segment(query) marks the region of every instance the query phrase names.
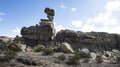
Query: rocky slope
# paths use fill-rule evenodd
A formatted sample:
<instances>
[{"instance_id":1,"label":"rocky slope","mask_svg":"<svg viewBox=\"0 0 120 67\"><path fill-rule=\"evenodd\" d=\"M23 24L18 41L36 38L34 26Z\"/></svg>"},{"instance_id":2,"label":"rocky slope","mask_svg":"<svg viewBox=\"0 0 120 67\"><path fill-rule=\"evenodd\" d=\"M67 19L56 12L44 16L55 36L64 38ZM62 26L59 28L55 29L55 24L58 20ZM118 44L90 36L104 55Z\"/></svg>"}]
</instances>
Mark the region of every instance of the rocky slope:
<instances>
[{"instance_id":1,"label":"rocky slope","mask_svg":"<svg viewBox=\"0 0 120 67\"><path fill-rule=\"evenodd\" d=\"M12 38L4 36L0 36L0 67L120 67L120 35L118 34L111 34L104 32L85 32L69 30L62 30L56 33L55 34L54 21L53 23L54 10L52 9L53 10L49 12L49 10L47 11L48 17L48 19L41 19L40 23L34 26L27 27L23 27L21 30L21 33L22 37L17 36L14 38ZM51 14L52 12L52 16Z\"/></svg>"},{"instance_id":2,"label":"rocky slope","mask_svg":"<svg viewBox=\"0 0 120 67\"><path fill-rule=\"evenodd\" d=\"M20 37L15 38L3 37L4 36L0 37L0 47L1 45L0 52L0 66L3 65L5 65L5 67L102 67L100 66L107 67L119 67L120 65L120 53L119 49L115 48L110 50L102 50L92 51L86 47L85 46L80 48L75 51L75 48L74 50L71 44L73 44L72 43L68 41L64 42L60 41L58 45L55 44L54 46L49 45L49 47L45 45L40 45L40 44L36 46L32 47L28 45L23 42L24 40ZM14 57L10 57L10 56L12 53L9 55L7 57L8 57L12 58L6 61L6 56L5 51L14 51L18 54ZM47 50L47 54L45 54L45 50L49 48L51 50ZM18 50L18 48L22 49L20 51L16 50L17 47ZM94 37L87 37L86 35L86 38L96 38ZM88 44L86 45L90 45L92 44ZM52 53L51 55L51 51L52 49ZM60 57L61 55L62 57L62 58ZM57 34L56 36L58 36ZM24 49L23 47L24 45ZM94 50L96 50L95 48ZM13 56L15 55L11 55Z\"/></svg>"}]
</instances>

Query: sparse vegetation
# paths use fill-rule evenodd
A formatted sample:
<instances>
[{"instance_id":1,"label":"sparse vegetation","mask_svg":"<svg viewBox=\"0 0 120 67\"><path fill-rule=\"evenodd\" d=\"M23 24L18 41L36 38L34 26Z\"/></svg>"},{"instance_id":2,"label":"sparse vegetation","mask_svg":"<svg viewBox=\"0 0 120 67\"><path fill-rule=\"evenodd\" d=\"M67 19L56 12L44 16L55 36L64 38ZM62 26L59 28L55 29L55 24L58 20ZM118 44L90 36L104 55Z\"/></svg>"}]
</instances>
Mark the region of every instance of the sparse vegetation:
<instances>
[{"instance_id":1,"label":"sparse vegetation","mask_svg":"<svg viewBox=\"0 0 120 67\"><path fill-rule=\"evenodd\" d=\"M83 63L88 63L90 59L89 58L85 58L87 59L84 59Z\"/></svg>"},{"instance_id":2,"label":"sparse vegetation","mask_svg":"<svg viewBox=\"0 0 120 67\"><path fill-rule=\"evenodd\" d=\"M68 64L73 64L78 65L79 63L79 59L81 59L81 57L79 53L77 53L79 52L75 53L75 55L70 57L67 63Z\"/></svg>"},{"instance_id":3,"label":"sparse vegetation","mask_svg":"<svg viewBox=\"0 0 120 67\"><path fill-rule=\"evenodd\" d=\"M43 51L43 55L52 55L54 52L52 48L45 48Z\"/></svg>"},{"instance_id":4,"label":"sparse vegetation","mask_svg":"<svg viewBox=\"0 0 120 67\"><path fill-rule=\"evenodd\" d=\"M7 62L8 61L14 58L17 54L15 51L5 51L4 54L4 58Z\"/></svg>"},{"instance_id":5,"label":"sparse vegetation","mask_svg":"<svg viewBox=\"0 0 120 67\"><path fill-rule=\"evenodd\" d=\"M40 46L37 46L34 51L35 52L39 52L44 50L44 48Z\"/></svg>"},{"instance_id":6,"label":"sparse vegetation","mask_svg":"<svg viewBox=\"0 0 120 67\"><path fill-rule=\"evenodd\" d=\"M64 54L59 56L57 57L62 61L66 60L66 57Z\"/></svg>"},{"instance_id":7,"label":"sparse vegetation","mask_svg":"<svg viewBox=\"0 0 120 67\"><path fill-rule=\"evenodd\" d=\"M7 47L12 51L17 51L15 52L21 51L21 48L17 45L14 43L11 44Z\"/></svg>"},{"instance_id":8,"label":"sparse vegetation","mask_svg":"<svg viewBox=\"0 0 120 67\"><path fill-rule=\"evenodd\" d=\"M0 67L6 67L6 64L4 62L0 62Z\"/></svg>"},{"instance_id":9,"label":"sparse vegetation","mask_svg":"<svg viewBox=\"0 0 120 67\"><path fill-rule=\"evenodd\" d=\"M75 55L69 58L68 63L69 64L73 64L78 65L79 63L79 59L84 59L82 58L86 59L85 62L88 62L89 60L88 61L89 55L83 53L77 52L75 52Z\"/></svg>"}]
</instances>

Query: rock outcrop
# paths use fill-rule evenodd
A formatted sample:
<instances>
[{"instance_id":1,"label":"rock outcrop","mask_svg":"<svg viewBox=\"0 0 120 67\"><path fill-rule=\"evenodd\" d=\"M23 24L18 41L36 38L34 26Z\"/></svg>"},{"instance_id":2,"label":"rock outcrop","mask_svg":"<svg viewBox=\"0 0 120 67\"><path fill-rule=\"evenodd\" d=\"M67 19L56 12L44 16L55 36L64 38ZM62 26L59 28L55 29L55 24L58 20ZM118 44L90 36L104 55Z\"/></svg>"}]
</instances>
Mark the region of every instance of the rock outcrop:
<instances>
[{"instance_id":1,"label":"rock outcrop","mask_svg":"<svg viewBox=\"0 0 120 67\"><path fill-rule=\"evenodd\" d=\"M35 26L25 27L22 28L21 33L22 37L25 42L25 44L29 45L30 46L35 46L39 44L46 45L52 45L50 44L54 45L65 42L69 43L73 49L77 49L81 48L80 49L85 47L89 49L91 51L99 51L106 50L119 49L120 47L120 35L116 34L109 34L105 32L85 32L85 33L80 31L66 30L62 30L56 33L56 37L55 34L55 29L53 21L53 18L54 14L55 14L53 9L47 8L46 7L45 12L47 15L48 19L41 19L41 22Z\"/></svg>"},{"instance_id":2,"label":"rock outcrop","mask_svg":"<svg viewBox=\"0 0 120 67\"><path fill-rule=\"evenodd\" d=\"M90 51L95 51L96 50L100 51L104 50L119 49L120 47L120 35L116 34L110 34L103 32L88 32L84 33L79 31L76 32L72 30L62 30L56 33L56 41L59 42L67 42L71 44L71 45L74 49L87 47Z\"/></svg>"},{"instance_id":3,"label":"rock outcrop","mask_svg":"<svg viewBox=\"0 0 120 67\"><path fill-rule=\"evenodd\" d=\"M56 37L55 34L55 29L53 21L53 18L54 14L55 14L53 9L46 8L45 10L45 14L46 12L48 17L49 15L48 19L41 19L41 22L35 26L25 27L22 28L21 33L22 37L25 42L25 44L28 44L30 46L35 46L39 44L45 45L47 44L51 45L49 44L55 44L53 45L65 42L69 43L72 48L75 49L79 49L80 47L80 49L85 47L89 49L91 51L101 51L106 50L119 49L120 47L120 35L116 34L109 34L105 32L85 32L85 33L80 31L66 30L62 30L56 33ZM51 19L49 18L52 17Z\"/></svg>"},{"instance_id":4,"label":"rock outcrop","mask_svg":"<svg viewBox=\"0 0 120 67\"><path fill-rule=\"evenodd\" d=\"M40 43L38 42L43 42L52 41L54 37L55 33L55 29L54 26L53 21L50 21L45 19L41 19L41 21L39 25L28 27L23 27L21 31L21 34L24 39L25 39L27 44L30 44L34 45ZM31 42L32 42L33 43L31 43Z\"/></svg>"},{"instance_id":5,"label":"rock outcrop","mask_svg":"<svg viewBox=\"0 0 120 67\"><path fill-rule=\"evenodd\" d=\"M45 9L45 13L47 13L47 15L48 19L41 19L41 22L35 26L25 27L24 26L21 30L21 34L22 36L25 40L26 44L27 44L31 46L35 46L35 44L44 43L45 45L45 42L48 42L53 40L55 33L55 28L53 22L53 18L54 14L55 14L53 9L47 8Z\"/></svg>"}]
</instances>

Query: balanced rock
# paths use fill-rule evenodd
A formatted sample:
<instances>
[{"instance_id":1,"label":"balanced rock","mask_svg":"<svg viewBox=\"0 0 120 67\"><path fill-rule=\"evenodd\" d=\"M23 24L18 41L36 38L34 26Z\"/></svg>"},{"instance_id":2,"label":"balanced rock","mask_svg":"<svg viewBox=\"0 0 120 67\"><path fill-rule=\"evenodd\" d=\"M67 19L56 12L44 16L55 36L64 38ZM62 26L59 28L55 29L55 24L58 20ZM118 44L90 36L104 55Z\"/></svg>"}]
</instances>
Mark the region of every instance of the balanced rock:
<instances>
[{"instance_id":1,"label":"balanced rock","mask_svg":"<svg viewBox=\"0 0 120 67\"><path fill-rule=\"evenodd\" d=\"M21 34L24 39L25 39L25 43L29 45L30 46L35 46L35 44L38 44L42 42L42 43L45 42L43 43L47 42L52 41L54 37L55 33L55 28L53 22L53 18L55 13L54 10L55 9L45 8L45 12L47 15L48 19L41 19L40 23L35 26L25 27L24 26L21 30Z\"/></svg>"}]
</instances>

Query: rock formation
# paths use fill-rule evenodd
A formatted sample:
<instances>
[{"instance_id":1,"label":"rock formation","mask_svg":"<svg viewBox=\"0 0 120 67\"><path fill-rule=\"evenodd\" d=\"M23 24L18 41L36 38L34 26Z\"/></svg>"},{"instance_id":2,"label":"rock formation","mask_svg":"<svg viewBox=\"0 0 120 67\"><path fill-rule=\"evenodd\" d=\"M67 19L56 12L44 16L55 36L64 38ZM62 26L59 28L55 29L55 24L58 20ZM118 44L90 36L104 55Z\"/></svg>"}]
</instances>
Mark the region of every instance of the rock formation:
<instances>
[{"instance_id":1,"label":"rock formation","mask_svg":"<svg viewBox=\"0 0 120 67\"><path fill-rule=\"evenodd\" d=\"M44 11L47 15L48 19L41 19L41 22L35 26L25 27L22 28L21 33L23 40L25 40L25 43L29 45L30 46L34 46L38 44L40 44L44 45L49 44L49 45L51 44L55 45L56 44L63 44L61 43L65 42L69 43L72 47L73 49L77 49L86 47L91 51L99 51L106 50L119 49L120 47L120 35L116 34L110 34L103 32L87 32L85 33L80 31L66 30L62 30L56 33L56 37L55 34L55 29L53 21L53 18L55 14L54 10L47 7Z\"/></svg>"},{"instance_id":2,"label":"rock formation","mask_svg":"<svg viewBox=\"0 0 120 67\"><path fill-rule=\"evenodd\" d=\"M120 47L120 35L116 34L110 34L103 32L88 32L84 33L79 31L76 32L72 30L62 30L56 33L56 41L59 42L66 42L70 43L73 48L76 49L82 48L86 47L92 51L96 50L100 51L104 50L119 49Z\"/></svg>"},{"instance_id":3,"label":"rock formation","mask_svg":"<svg viewBox=\"0 0 120 67\"><path fill-rule=\"evenodd\" d=\"M52 45L61 44L64 42L65 42L69 43L72 47L73 49L77 49L86 47L87 48L91 51L99 51L106 50L119 49L120 47L120 35L116 34L110 34L103 32L87 32L85 33L80 31L66 30L62 30L56 33L56 37L55 34L55 29L53 21L53 16L55 15L54 10L49 8L45 8L44 12L47 14L48 19L41 19L41 22L35 26L25 27L22 28L21 33L23 40L25 40L25 43L29 45L30 46L34 46L40 44L44 45L48 44L49 45L54 44Z\"/></svg>"},{"instance_id":4,"label":"rock formation","mask_svg":"<svg viewBox=\"0 0 120 67\"><path fill-rule=\"evenodd\" d=\"M55 28L52 20L53 20L53 16L55 15L52 15L52 19L50 19L48 16L48 19L41 19L41 21L38 26L38 23L36 26L24 27L22 28L21 33L22 37L26 40L26 43L32 46L33 45L34 47L35 43L37 46L37 44L42 42L43 43L48 42L53 40L55 33ZM50 8L48 11L47 9L46 7L45 12L47 12L48 15L51 16L51 13ZM54 11L53 8L52 11Z\"/></svg>"},{"instance_id":5,"label":"rock formation","mask_svg":"<svg viewBox=\"0 0 120 67\"><path fill-rule=\"evenodd\" d=\"M21 30L21 33L22 37L16 36L15 38L11 38L3 36L0 36L0 67L119 67L120 65L120 35L118 34L111 34L103 32L85 32L69 30L62 30L56 33L55 32L54 24L53 22L54 10L46 7L45 12L47 15L48 19L41 19L40 23L35 26L25 27L24 26ZM1 63L5 65L8 65L6 66L1 66ZM69 62L72 64L68 65L68 63ZM60 60L60 58L63 59L65 60ZM76 63L80 65L75 65Z\"/></svg>"},{"instance_id":6,"label":"rock formation","mask_svg":"<svg viewBox=\"0 0 120 67\"><path fill-rule=\"evenodd\" d=\"M48 6L47 8L45 8L44 12L46 13L49 20L53 21L54 17L52 17L56 14L55 13L54 9L50 9Z\"/></svg>"}]
</instances>

